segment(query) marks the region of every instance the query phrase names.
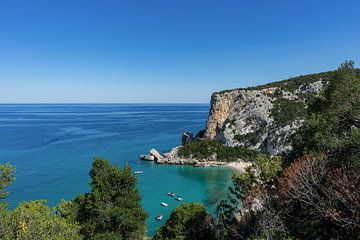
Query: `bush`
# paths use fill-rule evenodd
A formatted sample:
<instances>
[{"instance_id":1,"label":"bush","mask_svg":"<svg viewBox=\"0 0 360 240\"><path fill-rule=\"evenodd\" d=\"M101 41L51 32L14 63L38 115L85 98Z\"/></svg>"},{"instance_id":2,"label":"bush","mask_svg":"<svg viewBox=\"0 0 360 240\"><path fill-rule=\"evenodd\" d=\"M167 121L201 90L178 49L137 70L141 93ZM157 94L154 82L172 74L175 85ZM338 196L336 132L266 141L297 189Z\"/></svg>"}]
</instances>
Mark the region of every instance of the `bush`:
<instances>
[{"instance_id":1,"label":"bush","mask_svg":"<svg viewBox=\"0 0 360 240\"><path fill-rule=\"evenodd\" d=\"M274 121L275 125L280 126L284 126L292 123L296 120L302 119L306 119L308 117L306 109L306 106L304 102L296 100L291 100L283 98L276 98L278 99L273 102L274 106L270 115L274 118Z\"/></svg>"},{"instance_id":2,"label":"bush","mask_svg":"<svg viewBox=\"0 0 360 240\"><path fill-rule=\"evenodd\" d=\"M211 216L207 213L205 207L198 203L186 203L179 206L171 213L170 217L163 226L160 227L153 238L155 240L165 240L169 239L188 240L214 239L211 230L211 226L212 220Z\"/></svg>"},{"instance_id":3,"label":"bush","mask_svg":"<svg viewBox=\"0 0 360 240\"><path fill-rule=\"evenodd\" d=\"M356 239L360 234L360 193L357 188L360 184L360 169L343 166L334 168L329 162L332 161L323 155L318 156L304 156L293 163L286 169L280 181L280 187L279 194L286 223L291 233L295 236L301 239Z\"/></svg>"},{"instance_id":4,"label":"bush","mask_svg":"<svg viewBox=\"0 0 360 240\"><path fill-rule=\"evenodd\" d=\"M81 227L77 224L55 215L51 212L45 201L31 201L29 202L24 202L19 204L19 206L12 211L4 212L0 215L0 239L15 239L24 240L28 239L49 240L57 240L61 239L68 240L72 240L83 239L79 232Z\"/></svg>"}]
</instances>

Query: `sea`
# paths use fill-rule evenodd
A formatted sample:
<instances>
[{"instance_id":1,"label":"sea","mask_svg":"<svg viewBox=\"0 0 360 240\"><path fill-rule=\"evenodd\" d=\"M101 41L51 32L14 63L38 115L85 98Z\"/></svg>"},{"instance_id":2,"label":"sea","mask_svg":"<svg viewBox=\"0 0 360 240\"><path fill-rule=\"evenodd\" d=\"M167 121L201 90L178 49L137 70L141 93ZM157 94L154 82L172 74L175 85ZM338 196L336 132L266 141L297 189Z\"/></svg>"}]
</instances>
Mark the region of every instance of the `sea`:
<instances>
[{"instance_id":1,"label":"sea","mask_svg":"<svg viewBox=\"0 0 360 240\"><path fill-rule=\"evenodd\" d=\"M204 129L209 111L209 104L19 104L1 104L0 109L0 164L9 162L16 167L16 179L9 189L10 193L6 199L10 208L15 208L20 202L38 199L45 199L50 207L55 206L61 199L72 200L76 195L90 191L89 183L90 179L88 174L94 157L100 156L121 167L128 163L134 171L144 171L137 176L138 182L137 188L142 196L142 205L149 215L147 221L148 235L153 235L158 227L162 225L180 202L167 195L168 191L184 198L183 202L199 202L205 205L210 213L214 213L216 207L220 200L225 198L231 185L231 175L233 170L225 167L216 167L198 168L187 166L158 165L154 163L140 160L138 155L148 153L152 147L163 153L169 151L172 147L180 145L182 133L190 130L196 134L199 130ZM160 222L154 219L159 214L163 214L164 218ZM161 202L169 203L168 207L161 206Z\"/></svg>"}]
</instances>

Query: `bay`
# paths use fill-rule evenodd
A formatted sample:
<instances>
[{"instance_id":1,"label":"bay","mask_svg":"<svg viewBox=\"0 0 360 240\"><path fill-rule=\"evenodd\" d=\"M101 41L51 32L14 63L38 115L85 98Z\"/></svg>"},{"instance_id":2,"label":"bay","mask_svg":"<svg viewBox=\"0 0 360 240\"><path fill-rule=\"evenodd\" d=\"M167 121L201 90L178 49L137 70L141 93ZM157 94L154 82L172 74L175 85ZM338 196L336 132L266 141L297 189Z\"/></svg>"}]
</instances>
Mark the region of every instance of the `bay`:
<instances>
[{"instance_id":1,"label":"bay","mask_svg":"<svg viewBox=\"0 0 360 240\"><path fill-rule=\"evenodd\" d=\"M55 206L62 198L69 200L73 198L78 194L88 192L90 179L88 173L91 167L92 159L96 156L100 156L121 167L128 163L134 171L144 171L138 178L138 188L143 198L142 205L149 214L147 222L149 236L153 234L158 226L164 223L173 209L181 203L166 195L170 191L182 196L185 202L197 201L202 203L213 213L218 202L226 196L227 190L231 183L232 170L224 167L212 168L196 168L189 166L178 166L160 165L139 160L138 156L149 151L153 147L163 153L180 144L182 132L190 130L195 133L205 127L209 106L205 104L23 104L1 104L0 109L0 163L11 162L16 168L16 180L9 189L10 193L6 200L13 209L19 202L37 199L46 199L50 206ZM153 219L161 212L165 216L160 222ZM165 208L160 205L162 201L166 202L170 205Z\"/></svg>"}]
</instances>

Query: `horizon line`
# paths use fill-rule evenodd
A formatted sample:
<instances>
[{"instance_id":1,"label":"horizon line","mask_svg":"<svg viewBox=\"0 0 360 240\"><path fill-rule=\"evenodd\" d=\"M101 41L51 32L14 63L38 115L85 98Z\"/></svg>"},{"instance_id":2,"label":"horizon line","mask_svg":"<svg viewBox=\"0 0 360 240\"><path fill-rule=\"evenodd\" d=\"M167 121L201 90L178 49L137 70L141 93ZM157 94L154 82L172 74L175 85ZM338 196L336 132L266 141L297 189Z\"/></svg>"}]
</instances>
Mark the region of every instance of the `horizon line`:
<instances>
[{"instance_id":1,"label":"horizon line","mask_svg":"<svg viewBox=\"0 0 360 240\"><path fill-rule=\"evenodd\" d=\"M119 104L123 104L136 105L134 104L143 105L148 105L152 104L156 105L165 104L195 104L202 105L211 104L208 102L152 102L148 103L144 102L53 102L55 103L47 102L28 102L30 103L24 102L18 102L20 103L14 102L3 102L5 103L0 102L0 105L76 105L93 105L108 104L106 105L115 104L113 105Z\"/></svg>"}]
</instances>

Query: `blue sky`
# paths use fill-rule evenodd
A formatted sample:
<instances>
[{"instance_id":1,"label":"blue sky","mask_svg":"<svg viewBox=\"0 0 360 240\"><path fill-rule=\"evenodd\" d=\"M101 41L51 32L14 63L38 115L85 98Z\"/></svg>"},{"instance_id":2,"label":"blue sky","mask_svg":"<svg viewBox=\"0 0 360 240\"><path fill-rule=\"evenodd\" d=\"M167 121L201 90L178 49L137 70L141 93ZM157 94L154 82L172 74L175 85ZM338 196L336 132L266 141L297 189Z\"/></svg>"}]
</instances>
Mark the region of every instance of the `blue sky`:
<instances>
[{"instance_id":1,"label":"blue sky","mask_svg":"<svg viewBox=\"0 0 360 240\"><path fill-rule=\"evenodd\" d=\"M127 0L0 0L0 103L141 102L191 102L208 103L212 92L220 90L255 85L288 78L292 76L335 69L343 60L350 59L360 62L360 1L272 0L233 0Z\"/></svg>"}]
</instances>

